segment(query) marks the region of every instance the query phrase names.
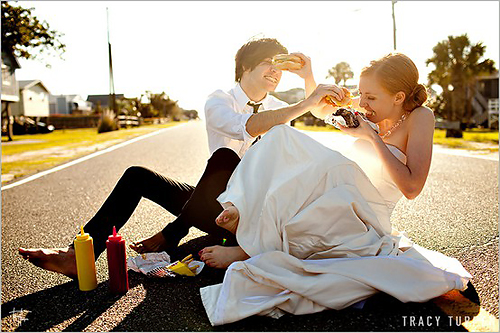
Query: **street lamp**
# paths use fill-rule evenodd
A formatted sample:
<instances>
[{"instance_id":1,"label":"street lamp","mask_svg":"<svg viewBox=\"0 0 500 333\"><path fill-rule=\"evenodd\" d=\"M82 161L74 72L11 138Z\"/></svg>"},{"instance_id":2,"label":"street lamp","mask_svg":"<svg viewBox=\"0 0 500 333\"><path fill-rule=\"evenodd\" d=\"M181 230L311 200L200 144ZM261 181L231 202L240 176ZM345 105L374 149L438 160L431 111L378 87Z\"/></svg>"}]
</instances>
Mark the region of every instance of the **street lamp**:
<instances>
[{"instance_id":1,"label":"street lamp","mask_svg":"<svg viewBox=\"0 0 500 333\"><path fill-rule=\"evenodd\" d=\"M396 24L395 17L394 6L397 1L398 0L391 0L392 2L392 9L393 27L393 36L394 46L394 50L396 50Z\"/></svg>"}]
</instances>

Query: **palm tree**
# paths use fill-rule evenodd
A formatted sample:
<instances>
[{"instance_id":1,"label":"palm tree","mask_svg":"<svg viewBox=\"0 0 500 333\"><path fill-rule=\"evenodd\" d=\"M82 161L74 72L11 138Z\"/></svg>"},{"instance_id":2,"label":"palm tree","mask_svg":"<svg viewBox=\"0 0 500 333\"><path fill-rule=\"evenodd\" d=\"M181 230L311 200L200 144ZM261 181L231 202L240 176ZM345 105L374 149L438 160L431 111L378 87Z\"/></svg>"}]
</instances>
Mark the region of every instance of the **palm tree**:
<instances>
[{"instance_id":1,"label":"palm tree","mask_svg":"<svg viewBox=\"0 0 500 333\"><path fill-rule=\"evenodd\" d=\"M328 70L328 74L325 78L333 77L335 80L335 84L337 84L341 81L343 81L343 86L345 86L347 80L354 77L354 73L352 71L349 64L346 62L341 62L336 65L330 69Z\"/></svg>"},{"instance_id":2,"label":"palm tree","mask_svg":"<svg viewBox=\"0 0 500 333\"><path fill-rule=\"evenodd\" d=\"M460 129L448 129L446 136L462 137L462 132L461 128L469 123L472 115L472 103L476 90L476 85L478 76L491 73L495 71L494 61L490 59L480 60L484 55L486 47L480 42L472 46L467 34L456 37L450 35L447 40L440 41L433 49L434 55L426 61L426 65L434 64L435 69L428 74L429 85L437 84L443 89L443 107L447 120L452 121L459 121L462 125Z\"/></svg>"}]
</instances>

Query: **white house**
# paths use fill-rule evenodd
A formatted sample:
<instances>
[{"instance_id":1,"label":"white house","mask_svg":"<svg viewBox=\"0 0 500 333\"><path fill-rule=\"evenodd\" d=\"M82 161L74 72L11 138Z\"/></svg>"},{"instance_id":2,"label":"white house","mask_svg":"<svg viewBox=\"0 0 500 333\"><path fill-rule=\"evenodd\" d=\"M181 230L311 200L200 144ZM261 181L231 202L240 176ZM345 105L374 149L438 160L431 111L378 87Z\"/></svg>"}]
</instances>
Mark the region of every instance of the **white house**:
<instances>
[{"instance_id":1,"label":"white house","mask_svg":"<svg viewBox=\"0 0 500 333\"><path fill-rule=\"evenodd\" d=\"M4 102L7 103L11 102L12 103L19 102L19 92L18 83L15 76L15 70L21 67L16 57L9 53L2 52L2 61L1 65L2 71L2 88L1 92L2 108L2 112L4 109Z\"/></svg>"},{"instance_id":2,"label":"white house","mask_svg":"<svg viewBox=\"0 0 500 333\"><path fill-rule=\"evenodd\" d=\"M12 105L12 115L15 116L38 117L49 117L49 98L50 92L40 80L28 80L26 81L18 81L19 87L19 92L20 102Z\"/></svg>"},{"instance_id":3,"label":"white house","mask_svg":"<svg viewBox=\"0 0 500 333\"><path fill-rule=\"evenodd\" d=\"M81 114L90 113L92 110L92 103L84 99L79 95L50 95L49 100L49 104L50 114Z\"/></svg>"}]
</instances>

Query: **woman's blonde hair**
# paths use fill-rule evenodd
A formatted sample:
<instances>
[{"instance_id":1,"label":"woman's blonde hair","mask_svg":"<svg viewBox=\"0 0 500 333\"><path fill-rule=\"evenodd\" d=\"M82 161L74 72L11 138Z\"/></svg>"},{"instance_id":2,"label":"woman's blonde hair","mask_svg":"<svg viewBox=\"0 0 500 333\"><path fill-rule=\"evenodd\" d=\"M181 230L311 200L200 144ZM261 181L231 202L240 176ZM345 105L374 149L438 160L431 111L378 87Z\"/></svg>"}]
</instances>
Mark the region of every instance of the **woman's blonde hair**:
<instances>
[{"instance_id":1,"label":"woman's blonde hair","mask_svg":"<svg viewBox=\"0 0 500 333\"><path fill-rule=\"evenodd\" d=\"M405 93L405 99L403 105L403 109L407 111L411 111L424 104L428 96L426 88L424 85L418 83L419 76L418 69L410 58L403 54L399 53L392 53L385 56L380 59L371 61L369 66L362 69L361 76L368 75L375 75L382 86L391 94L395 94L401 91Z\"/></svg>"}]
</instances>

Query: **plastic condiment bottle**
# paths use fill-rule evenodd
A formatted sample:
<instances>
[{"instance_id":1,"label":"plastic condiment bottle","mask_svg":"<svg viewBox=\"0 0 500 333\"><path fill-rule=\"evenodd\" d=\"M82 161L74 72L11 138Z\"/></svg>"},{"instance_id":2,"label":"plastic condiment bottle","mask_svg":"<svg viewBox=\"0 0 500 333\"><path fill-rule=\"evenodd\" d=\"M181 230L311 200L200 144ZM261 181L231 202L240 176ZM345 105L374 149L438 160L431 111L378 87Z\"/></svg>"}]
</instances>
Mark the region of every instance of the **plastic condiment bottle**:
<instances>
[{"instance_id":1,"label":"plastic condiment bottle","mask_svg":"<svg viewBox=\"0 0 500 333\"><path fill-rule=\"evenodd\" d=\"M116 231L115 225L113 228L113 235L109 236L106 242L109 274L109 288L112 293L118 294L122 294L127 292L129 288L126 254L125 240Z\"/></svg>"},{"instance_id":2,"label":"plastic condiment bottle","mask_svg":"<svg viewBox=\"0 0 500 333\"><path fill-rule=\"evenodd\" d=\"M89 291L95 289L97 286L97 280L96 273L94 252L93 243L93 239L88 233L84 233L83 226L82 224L81 229L81 234L77 236L74 242L77 270L79 289L83 291Z\"/></svg>"}]
</instances>

